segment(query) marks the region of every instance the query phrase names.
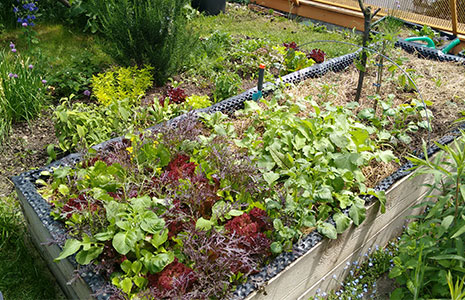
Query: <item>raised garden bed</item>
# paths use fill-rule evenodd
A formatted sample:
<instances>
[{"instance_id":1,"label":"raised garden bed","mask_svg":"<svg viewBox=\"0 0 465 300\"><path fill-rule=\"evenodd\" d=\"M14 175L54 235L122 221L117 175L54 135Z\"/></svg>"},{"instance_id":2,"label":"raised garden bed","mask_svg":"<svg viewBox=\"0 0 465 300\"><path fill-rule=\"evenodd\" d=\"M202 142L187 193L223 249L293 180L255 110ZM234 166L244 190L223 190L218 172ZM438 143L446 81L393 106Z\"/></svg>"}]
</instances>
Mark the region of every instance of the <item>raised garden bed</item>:
<instances>
[{"instance_id":1,"label":"raised garden bed","mask_svg":"<svg viewBox=\"0 0 465 300\"><path fill-rule=\"evenodd\" d=\"M387 212L384 216L377 213L377 204L372 204L368 207L367 218L359 227L350 229L342 235L335 241L322 240L321 235L315 232L304 238L295 245L292 252L287 252L280 255L268 266L256 275L251 276L248 283L239 287L235 294L239 299L247 296L251 299L257 299L270 297L277 299L294 299L301 296L306 297L315 293L317 288L328 288L336 286L327 275L342 274L343 265L356 253L375 244L381 244L387 241L403 225L403 216L411 213L407 209L425 193L418 183L428 180L419 176L414 182L416 189L412 189L408 180L404 179L390 188L387 194L389 201L387 205ZM34 183L40 176L40 172L61 164L73 164L80 155L74 155L41 170L28 172L14 179L27 219L32 226L36 244L44 249L44 256L49 259L58 256L60 249L57 245L43 246L44 239L51 238L56 240L63 232L63 228L61 224L50 217L50 208L47 202L37 193ZM72 298L87 298L90 293L97 293L103 281L99 277L87 272L80 276L85 280L77 279L71 285L66 284L73 272L73 259L65 259L59 264L52 268L68 296ZM351 63L355 55L347 55L283 77L281 81L296 83L303 79L321 76L329 70L341 70ZM245 100L250 99L254 89L204 110L211 113L216 111L231 112L242 107ZM401 171L385 182L381 188L385 190L405 173ZM180 117L171 121L168 125L175 126L184 117ZM258 288L266 293L253 292L254 288ZM325 264L313 264L317 261L325 261ZM106 298L105 293L97 297ZM407 189L411 193L404 193ZM393 230L390 226L398 228ZM409 205L408 201L414 202Z\"/></svg>"}]
</instances>

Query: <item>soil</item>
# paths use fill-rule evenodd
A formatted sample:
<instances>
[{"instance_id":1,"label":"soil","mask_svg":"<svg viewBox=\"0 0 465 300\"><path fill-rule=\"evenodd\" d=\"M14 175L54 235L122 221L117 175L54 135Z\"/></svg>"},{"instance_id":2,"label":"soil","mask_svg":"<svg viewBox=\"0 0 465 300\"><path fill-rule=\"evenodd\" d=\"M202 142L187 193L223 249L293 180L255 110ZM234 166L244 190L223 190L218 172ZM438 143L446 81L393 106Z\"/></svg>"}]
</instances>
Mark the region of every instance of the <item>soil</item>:
<instances>
[{"instance_id":1,"label":"soil","mask_svg":"<svg viewBox=\"0 0 465 300\"><path fill-rule=\"evenodd\" d=\"M373 297L371 296L366 296L362 299L369 300L367 299L372 299L385 300L390 299L390 295L398 286L398 285L395 280L396 279L391 279L388 277L388 273L384 273L376 282L376 291ZM370 290L366 295L371 295L373 294Z\"/></svg>"},{"instance_id":2,"label":"soil","mask_svg":"<svg viewBox=\"0 0 465 300\"><path fill-rule=\"evenodd\" d=\"M5 197L11 194L14 188L10 180L10 176L14 176L31 169L37 168L45 165L48 159L46 148L51 143L57 144L51 110L44 110L38 119L33 120L29 124L26 122L17 123L13 125L9 138L4 143L1 148L0 165L0 197Z\"/></svg>"}]
</instances>

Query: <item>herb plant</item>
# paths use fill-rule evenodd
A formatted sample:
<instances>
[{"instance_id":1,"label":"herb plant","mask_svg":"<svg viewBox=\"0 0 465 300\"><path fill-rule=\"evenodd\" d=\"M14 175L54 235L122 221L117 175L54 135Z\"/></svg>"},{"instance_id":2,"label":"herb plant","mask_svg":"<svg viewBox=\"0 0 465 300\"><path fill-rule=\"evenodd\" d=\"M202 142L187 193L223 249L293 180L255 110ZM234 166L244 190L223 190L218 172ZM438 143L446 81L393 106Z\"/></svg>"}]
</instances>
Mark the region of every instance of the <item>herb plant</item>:
<instances>
[{"instance_id":1,"label":"herb plant","mask_svg":"<svg viewBox=\"0 0 465 300\"><path fill-rule=\"evenodd\" d=\"M106 106L111 104L113 101L117 101L125 99L129 99L133 103L138 103L140 98L145 95L145 91L152 86L152 78L151 71L154 69L148 66L139 69L135 66L126 68L122 67L117 68L114 70L110 70L92 77L92 86L96 97L99 103Z\"/></svg>"},{"instance_id":2,"label":"herb plant","mask_svg":"<svg viewBox=\"0 0 465 300\"><path fill-rule=\"evenodd\" d=\"M104 37L110 44L106 49L115 60L126 65L136 64L141 65L147 64L153 66L154 79L156 83L161 85L166 82L167 78L186 64L190 53L196 41L196 36L187 26L187 20L185 16L185 7L189 2L185 0L150 0L146 1L124 0L111 0L107 1L91 0L91 4L101 25L99 29Z\"/></svg>"},{"instance_id":3,"label":"herb plant","mask_svg":"<svg viewBox=\"0 0 465 300\"><path fill-rule=\"evenodd\" d=\"M25 121L29 121L38 115L45 104L47 100L47 82L43 76L43 70L41 70L41 62L40 57L36 59L21 54L14 44L11 42L8 50L0 50L0 113L1 117L0 132L0 140L3 140L8 134L12 122Z\"/></svg>"}]
</instances>

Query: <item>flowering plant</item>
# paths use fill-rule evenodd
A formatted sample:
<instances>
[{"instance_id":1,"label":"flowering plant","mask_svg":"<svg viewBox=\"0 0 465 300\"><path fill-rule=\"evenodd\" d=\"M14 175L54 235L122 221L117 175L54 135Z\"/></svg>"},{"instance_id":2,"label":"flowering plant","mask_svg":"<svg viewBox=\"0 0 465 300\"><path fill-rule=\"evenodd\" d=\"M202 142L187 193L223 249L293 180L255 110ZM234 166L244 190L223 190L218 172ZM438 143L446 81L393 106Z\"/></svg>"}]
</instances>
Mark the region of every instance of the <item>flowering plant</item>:
<instances>
[{"instance_id":1,"label":"flowering plant","mask_svg":"<svg viewBox=\"0 0 465 300\"><path fill-rule=\"evenodd\" d=\"M37 1L31 0L20 0L22 1L17 0L18 5L13 7L13 11L17 17L17 22L21 24L24 27L33 26L35 25L34 21L36 20L36 16L38 9L38 5Z\"/></svg>"},{"instance_id":2,"label":"flowering plant","mask_svg":"<svg viewBox=\"0 0 465 300\"><path fill-rule=\"evenodd\" d=\"M38 41L36 37L36 32L31 28L36 25L34 24L38 16L38 2L35 0L16 0L17 4L13 7L13 11L17 18L17 23L21 24L23 31L23 35L27 42L29 49L31 46L31 44L36 44Z\"/></svg>"},{"instance_id":3,"label":"flowering plant","mask_svg":"<svg viewBox=\"0 0 465 300\"><path fill-rule=\"evenodd\" d=\"M0 140L4 138L9 131L12 122L33 119L39 112L46 100L47 93L46 86L43 82L44 79L40 69L40 56L37 60L31 57L25 57L18 52L15 44L11 42L8 50L0 50L0 114L2 119L0 127Z\"/></svg>"}]
</instances>

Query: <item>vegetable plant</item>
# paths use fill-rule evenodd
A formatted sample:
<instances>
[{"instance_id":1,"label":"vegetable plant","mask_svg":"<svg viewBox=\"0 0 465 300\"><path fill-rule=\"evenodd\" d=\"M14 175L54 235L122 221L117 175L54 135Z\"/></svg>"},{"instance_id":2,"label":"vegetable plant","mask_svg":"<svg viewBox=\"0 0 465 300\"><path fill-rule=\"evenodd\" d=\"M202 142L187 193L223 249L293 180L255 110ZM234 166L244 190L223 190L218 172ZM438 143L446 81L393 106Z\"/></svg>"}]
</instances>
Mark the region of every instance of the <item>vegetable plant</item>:
<instances>
[{"instance_id":1,"label":"vegetable plant","mask_svg":"<svg viewBox=\"0 0 465 300\"><path fill-rule=\"evenodd\" d=\"M302 105L276 97L269 101L263 100L260 107L256 102L247 102L244 110L237 115L238 120L246 119L252 122L243 133L224 114L202 115L203 124L187 118L175 128L168 127L152 133L130 134L120 141L113 142L98 152L91 149L88 157L74 168L66 167L54 170L53 174L43 173L49 180L39 180L43 195L53 206L53 216L65 223L68 229L66 242L57 261L74 254L79 263L101 270L122 293L132 296L207 298L224 298L250 274L257 272L273 255L290 250L292 243L314 228L329 238L334 238L352 224L359 225L365 218L364 200L358 195L368 194L377 196L384 207L384 194L367 188L360 168L374 159L387 162L394 158L391 152L379 150L369 136L376 133L376 128L357 123L350 116L351 112L341 107L327 106L321 109L313 102L315 112L307 118L300 115ZM327 220L334 218L335 226Z\"/></svg>"}]
</instances>

